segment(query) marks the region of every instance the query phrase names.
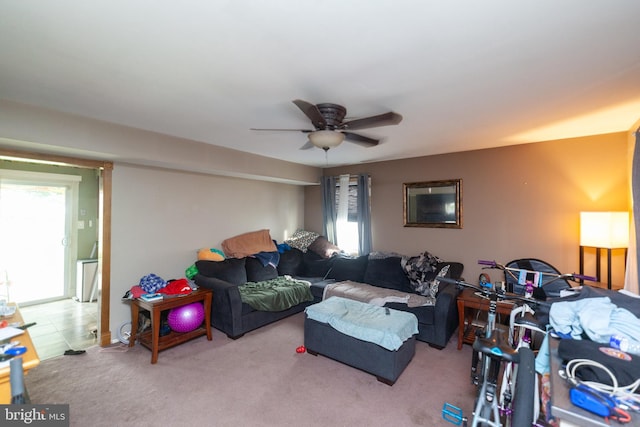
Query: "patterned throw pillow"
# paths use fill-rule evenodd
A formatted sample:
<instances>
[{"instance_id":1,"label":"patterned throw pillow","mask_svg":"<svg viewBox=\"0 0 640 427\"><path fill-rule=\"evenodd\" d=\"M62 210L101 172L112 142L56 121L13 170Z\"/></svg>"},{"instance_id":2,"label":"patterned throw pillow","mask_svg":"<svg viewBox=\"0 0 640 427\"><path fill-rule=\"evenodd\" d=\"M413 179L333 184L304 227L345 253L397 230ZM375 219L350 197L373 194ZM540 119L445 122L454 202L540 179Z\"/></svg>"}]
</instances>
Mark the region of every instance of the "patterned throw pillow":
<instances>
[{"instance_id":1,"label":"patterned throw pillow","mask_svg":"<svg viewBox=\"0 0 640 427\"><path fill-rule=\"evenodd\" d=\"M299 249L303 252L307 252L309 246L319 237L318 233L302 230L297 230L290 238L284 241L291 247Z\"/></svg>"},{"instance_id":2,"label":"patterned throw pillow","mask_svg":"<svg viewBox=\"0 0 640 427\"><path fill-rule=\"evenodd\" d=\"M417 256L409 258L403 258L401 264L410 282L411 286L415 292L424 295L429 296L430 294L429 288L433 282L435 272L436 272L438 263L443 261L442 260L426 251L425 252Z\"/></svg>"},{"instance_id":3,"label":"patterned throw pillow","mask_svg":"<svg viewBox=\"0 0 640 427\"><path fill-rule=\"evenodd\" d=\"M447 276L450 267L447 263L447 265L443 266L429 286L429 294L432 298L436 298L439 289L439 285L440 281L438 280L439 278Z\"/></svg>"}]
</instances>

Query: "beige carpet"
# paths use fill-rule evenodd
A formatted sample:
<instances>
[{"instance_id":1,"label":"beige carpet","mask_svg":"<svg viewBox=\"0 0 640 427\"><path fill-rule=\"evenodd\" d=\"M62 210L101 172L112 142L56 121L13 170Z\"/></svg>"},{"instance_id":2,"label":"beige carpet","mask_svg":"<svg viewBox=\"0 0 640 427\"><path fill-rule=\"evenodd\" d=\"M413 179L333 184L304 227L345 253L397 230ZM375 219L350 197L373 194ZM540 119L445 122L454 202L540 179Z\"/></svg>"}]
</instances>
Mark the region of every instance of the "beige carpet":
<instances>
[{"instance_id":1,"label":"beige carpet","mask_svg":"<svg viewBox=\"0 0 640 427\"><path fill-rule=\"evenodd\" d=\"M150 351L138 345L131 349L120 345L107 348L93 347L80 356L62 356L44 361L25 378L32 404L69 403L72 426L388 426L427 426L452 425L442 420L440 412L444 401L463 407L466 416L470 416L473 402L473 388L469 383L470 347L466 344L461 352L456 349L456 336L441 352L418 340L414 358L393 387L378 382L374 376L324 357L296 353L296 347L303 344L304 315L301 313L252 332L234 341L215 329L212 342L202 337L162 352L156 365L150 365Z\"/></svg>"}]
</instances>

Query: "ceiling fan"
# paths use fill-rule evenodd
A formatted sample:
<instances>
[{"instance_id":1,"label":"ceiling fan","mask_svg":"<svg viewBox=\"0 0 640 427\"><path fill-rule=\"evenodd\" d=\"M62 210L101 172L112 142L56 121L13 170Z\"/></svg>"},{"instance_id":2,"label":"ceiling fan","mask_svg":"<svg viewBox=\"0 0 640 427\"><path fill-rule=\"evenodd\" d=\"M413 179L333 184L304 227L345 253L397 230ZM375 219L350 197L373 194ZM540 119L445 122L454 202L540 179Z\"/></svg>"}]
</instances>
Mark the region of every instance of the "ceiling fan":
<instances>
[{"instance_id":1,"label":"ceiling fan","mask_svg":"<svg viewBox=\"0 0 640 427\"><path fill-rule=\"evenodd\" d=\"M308 133L309 141L300 149L307 149L315 147L321 148L326 151L339 145L345 140L368 147L379 145L379 140L355 133L350 131L361 129L399 124L402 120L402 115L392 112L363 118L344 121L346 114L346 108L340 105L329 103L323 103L315 105L303 100L296 99L292 102L310 119L314 129L262 129L254 128L250 130L266 131L296 131Z\"/></svg>"}]
</instances>

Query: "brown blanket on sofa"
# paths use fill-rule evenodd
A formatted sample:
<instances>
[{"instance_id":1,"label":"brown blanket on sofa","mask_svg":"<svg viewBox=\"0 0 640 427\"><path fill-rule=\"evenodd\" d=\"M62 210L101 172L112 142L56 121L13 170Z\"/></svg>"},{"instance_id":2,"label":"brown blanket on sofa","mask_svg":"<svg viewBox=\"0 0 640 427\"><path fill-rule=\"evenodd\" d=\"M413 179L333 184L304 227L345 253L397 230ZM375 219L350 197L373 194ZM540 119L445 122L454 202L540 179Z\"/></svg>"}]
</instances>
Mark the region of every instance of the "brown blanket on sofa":
<instances>
[{"instance_id":1,"label":"brown blanket on sofa","mask_svg":"<svg viewBox=\"0 0 640 427\"><path fill-rule=\"evenodd\" d=\"M323 299L327 299L332 296L337 296L371 304L379 306L383 306L387 303L394 302L405 303L410 307L414 307L434 305L435 301L433 298L411 293L403 292L352 281L343 281L327 285L324 289Z\"/></svg>"},{"instance_id":2,"label":"brown blanket on sofa","mask_svg":"<svg viewBox=\"0 0 640 427\"><path fill-rule=\"evenodd\" d=\"M270 231L266 229L246 233L224 240L221 245L224 252L227 257L240 258L253 255L262 252L275 252L277 249L270 235Z\"/></svg>"}]
</instances>

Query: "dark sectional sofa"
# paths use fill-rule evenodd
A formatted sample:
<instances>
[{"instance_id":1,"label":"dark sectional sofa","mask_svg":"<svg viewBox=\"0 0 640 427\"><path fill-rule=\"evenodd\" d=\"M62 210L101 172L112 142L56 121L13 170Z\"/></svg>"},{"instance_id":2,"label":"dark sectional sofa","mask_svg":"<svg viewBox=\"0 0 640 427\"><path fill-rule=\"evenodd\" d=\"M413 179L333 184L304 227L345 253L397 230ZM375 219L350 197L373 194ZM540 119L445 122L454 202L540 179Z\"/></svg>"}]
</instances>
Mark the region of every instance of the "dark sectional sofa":
<instances>
[{"instance_id":1,"label":"dark sectional sofa","mask_svg":"<svg viewBox=\"0 0 640 427\"><path fill-rule=\"evenodd\" d=\"M245 333L304 310L306 306L322 301L325 286L330 283L347 280L405 292L414 292L409 280L401 264L401 257L397 256L382 257L365 255L357 258L345 257L339 255L326 259L311 251L303 252L294 248L281 254L277 268L270 265L265 266L257 259L252 257L240 258L229 258L223 261L197 261L198 274L193 278L198 286L213 290L211 321L212 326L224 332L231 338L235 339L240 337ZM458 291L455 285L440 283L435 305L430 306L410 307L402 303L386 303L387 307L410 312L417 316L419 333L415 338L437 348L444 348L458 325L457 303L456 299ZM239 287L248 282L258 282L286 275L311 282L311 291L314 301L306 301L282 311L260 311L243 302L240 296ZM456 262L441 262L432 274L433 278L446 265L450 266L446 277L460 278L463 270L463 264Z\"/></svg>"}]
</instances>

